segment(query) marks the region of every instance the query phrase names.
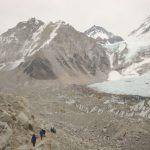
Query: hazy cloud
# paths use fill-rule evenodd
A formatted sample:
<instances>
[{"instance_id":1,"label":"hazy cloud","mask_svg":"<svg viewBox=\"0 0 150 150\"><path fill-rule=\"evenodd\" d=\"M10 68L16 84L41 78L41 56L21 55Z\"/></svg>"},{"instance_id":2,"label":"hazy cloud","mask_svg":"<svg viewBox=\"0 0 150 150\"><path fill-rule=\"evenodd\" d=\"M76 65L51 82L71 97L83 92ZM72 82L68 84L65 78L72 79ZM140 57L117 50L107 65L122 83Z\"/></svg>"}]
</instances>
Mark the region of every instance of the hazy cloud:
<instances>
[{"instance_id":1,"label":"hazy cloud","mask_svg":"<svg viewBox=\"0 0 150 150\"><path fill-rule=\"evenodd\" d=\"M140 24L144 18L150 15L150 10L149 8L150 4L150 0L0 0L0 22L1 20L0 28L0 32L8 29L9 28L15 26L19 22L23 20L27 20L28 18L35 17L42 20L46 22L52 21L63 20L75 26L78 30L83 31L90 27L92 25L96 24L104 27L109 30L118 34L124 35Z\"/></svg>"}]
</instances>

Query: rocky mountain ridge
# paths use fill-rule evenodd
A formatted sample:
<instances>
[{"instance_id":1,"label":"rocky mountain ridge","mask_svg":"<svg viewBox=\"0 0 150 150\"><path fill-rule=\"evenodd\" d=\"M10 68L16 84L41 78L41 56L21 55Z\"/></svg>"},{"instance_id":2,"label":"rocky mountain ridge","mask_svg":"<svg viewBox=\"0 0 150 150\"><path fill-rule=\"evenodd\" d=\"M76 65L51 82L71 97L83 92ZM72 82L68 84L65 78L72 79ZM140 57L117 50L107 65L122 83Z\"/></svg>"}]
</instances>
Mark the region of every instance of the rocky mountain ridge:
<instances>
[{"instance_id":1,"label":"rocky mountain ridge","mask_svg":"<svg viewBox=\"0 0 150 150\"><path fill-rule=\"evenodd\" d=\"M0 36L0 52L2 53L1 58L0 71L10 71L18 68L26 74L33 78L38 79L53 79L60 78L64 76L70 78L74 77L85 76L88 78L97 78L101 74L103 79L107 77L110 67L109 61L105 51L105 48L100 45L98 45L94 39L88 37L84 34L75 30L72 26L61 21L54 23L50 22L47 26L41 21L40 21L33 18L27 21L19 23L15 28L10 29L6 32Z\"/></svg>"},{"instance_id":2,"label":"rocky mountain ridge","mask_svg":"<svg viewBox=\"0 0 150 150\"><path fill-rule=\"evenodd\" d=\"M139 75L149 71L149 42L148 38L149 32L149 18L147 18L143 24L137 29L132 32L127 40L125 40L119 36L117 36L103 28L98 26L94 26L89 29L83 33L77 31L70 25L62 21L54 22L56 23L51 22L47 24L35 18L32 18L27 21L22 22L18 23L15 27L2 34L0 37L0 50L1 54L0 59L0 71L3 72L17 70L34 79L43 80L55 80L57 79L64 80L64 78L68 78L68 82L73 79L82 78L86 78L86 82L90 80L93 82L99 80L99 81L106 80L110 71L115 70L125 76Z\"/></svg>"}]
</instances>

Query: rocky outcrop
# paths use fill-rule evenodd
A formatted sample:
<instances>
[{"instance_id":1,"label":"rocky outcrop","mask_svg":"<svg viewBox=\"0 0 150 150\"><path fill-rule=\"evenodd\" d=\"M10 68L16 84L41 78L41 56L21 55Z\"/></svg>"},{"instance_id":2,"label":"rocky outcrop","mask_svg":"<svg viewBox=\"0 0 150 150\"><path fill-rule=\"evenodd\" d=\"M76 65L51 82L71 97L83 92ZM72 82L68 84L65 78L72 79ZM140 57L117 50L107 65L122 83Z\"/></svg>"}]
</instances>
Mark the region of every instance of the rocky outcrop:
<instances>
[{"instance_id":1,"label":"rocky outcrop","mask_svg":"<svg viewBox=\"0 0 150 150\"><path fill-rule=\"evenodd\" d=\"M21 145L27 143L29 144L30 140L30 136L31 132L37 127L34 124L35 120L34 122L33 118L29 112L27 104L27 102L23 97L12 95L14 94L0 94L0 149L16 149Z\"/></svg>"},{"instance_id":2,"label":"rocky outcrop","mask_svg":"<svg viewBox=\"0 0 150 150\"><path fill-rule=\"evenodd\" d=\"M7 149L5 148L9 147L11 142L10 142L12 135L12 130L8 125L6 122L0 122L0 149Z\"/></svg>"}]
</instances>

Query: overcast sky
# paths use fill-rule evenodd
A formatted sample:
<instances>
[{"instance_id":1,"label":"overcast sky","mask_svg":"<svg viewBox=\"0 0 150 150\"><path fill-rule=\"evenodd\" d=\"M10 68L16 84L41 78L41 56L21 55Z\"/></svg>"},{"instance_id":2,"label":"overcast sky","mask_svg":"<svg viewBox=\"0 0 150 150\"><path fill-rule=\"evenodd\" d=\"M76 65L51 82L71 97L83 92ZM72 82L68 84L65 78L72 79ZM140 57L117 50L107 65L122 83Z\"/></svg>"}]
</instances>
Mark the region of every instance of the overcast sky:
<instances>
[{"instance_id":1,"label":"overcast sky","mask_svg":"<svg viewBox=\"0 0 150 150\"><path fill-rule=\"evenodd\" d=\"M150 0L0 0L0 33L14 26L19 22L23 20L26 20L32 17L35 17L46 22L52 21L63 20L68 23L72 25L78 30L83 31L95 24L103 27L113 32L124 36L125 35L140 24L146 17L150 16Z\"/></svg>"}]
</instances>

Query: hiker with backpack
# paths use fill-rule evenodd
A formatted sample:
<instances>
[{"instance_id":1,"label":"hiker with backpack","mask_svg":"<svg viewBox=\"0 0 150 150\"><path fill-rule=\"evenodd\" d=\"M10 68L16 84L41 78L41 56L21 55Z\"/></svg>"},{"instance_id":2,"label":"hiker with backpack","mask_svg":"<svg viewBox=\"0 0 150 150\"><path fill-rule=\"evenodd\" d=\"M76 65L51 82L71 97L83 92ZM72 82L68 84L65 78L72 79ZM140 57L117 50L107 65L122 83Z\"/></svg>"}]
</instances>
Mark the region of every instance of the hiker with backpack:
<instances>
[{"instance_id":1,"label":"hiker with backpack","mask_svg":"<svg viewBox=\"0 0 150 150\"><path fill-rule=\"evenodd\" d=\"M39 133L39 134L41 138L42 141L43 135L44 137L43 129L41 129Z\"/></svg>"},{"instance_id":2,"label":"hiker with backpack","mask_svg":"<svg viewBox=\"0 0 150 150\"><path fill-rule=\"evenodd\" d=\"M35 147L36 141L36 136L37 135L33 134L31 140L32 145L33 143L33 147Z\"/></svg>"},{"instance_id":3,"label":"hiker with backpack","mask_svg":"<svg viewBox=\"0 0 150 150\"><path fill-rule=\"evenodd\" d=\"M56 129L53 127L52 126L50 130L51 132L52 133L56 133Z\"/></svg>"},{"instance_id":4,"label":"hiker with backpack","mask_svg":"<svg viewBox=\"0 0 150 150\"><path fill-rule=\"evenodd\" d=\"M46 136L45 133L46 135L46 130L42 129L44 138Z\"/></svg>"}]
</instances>

